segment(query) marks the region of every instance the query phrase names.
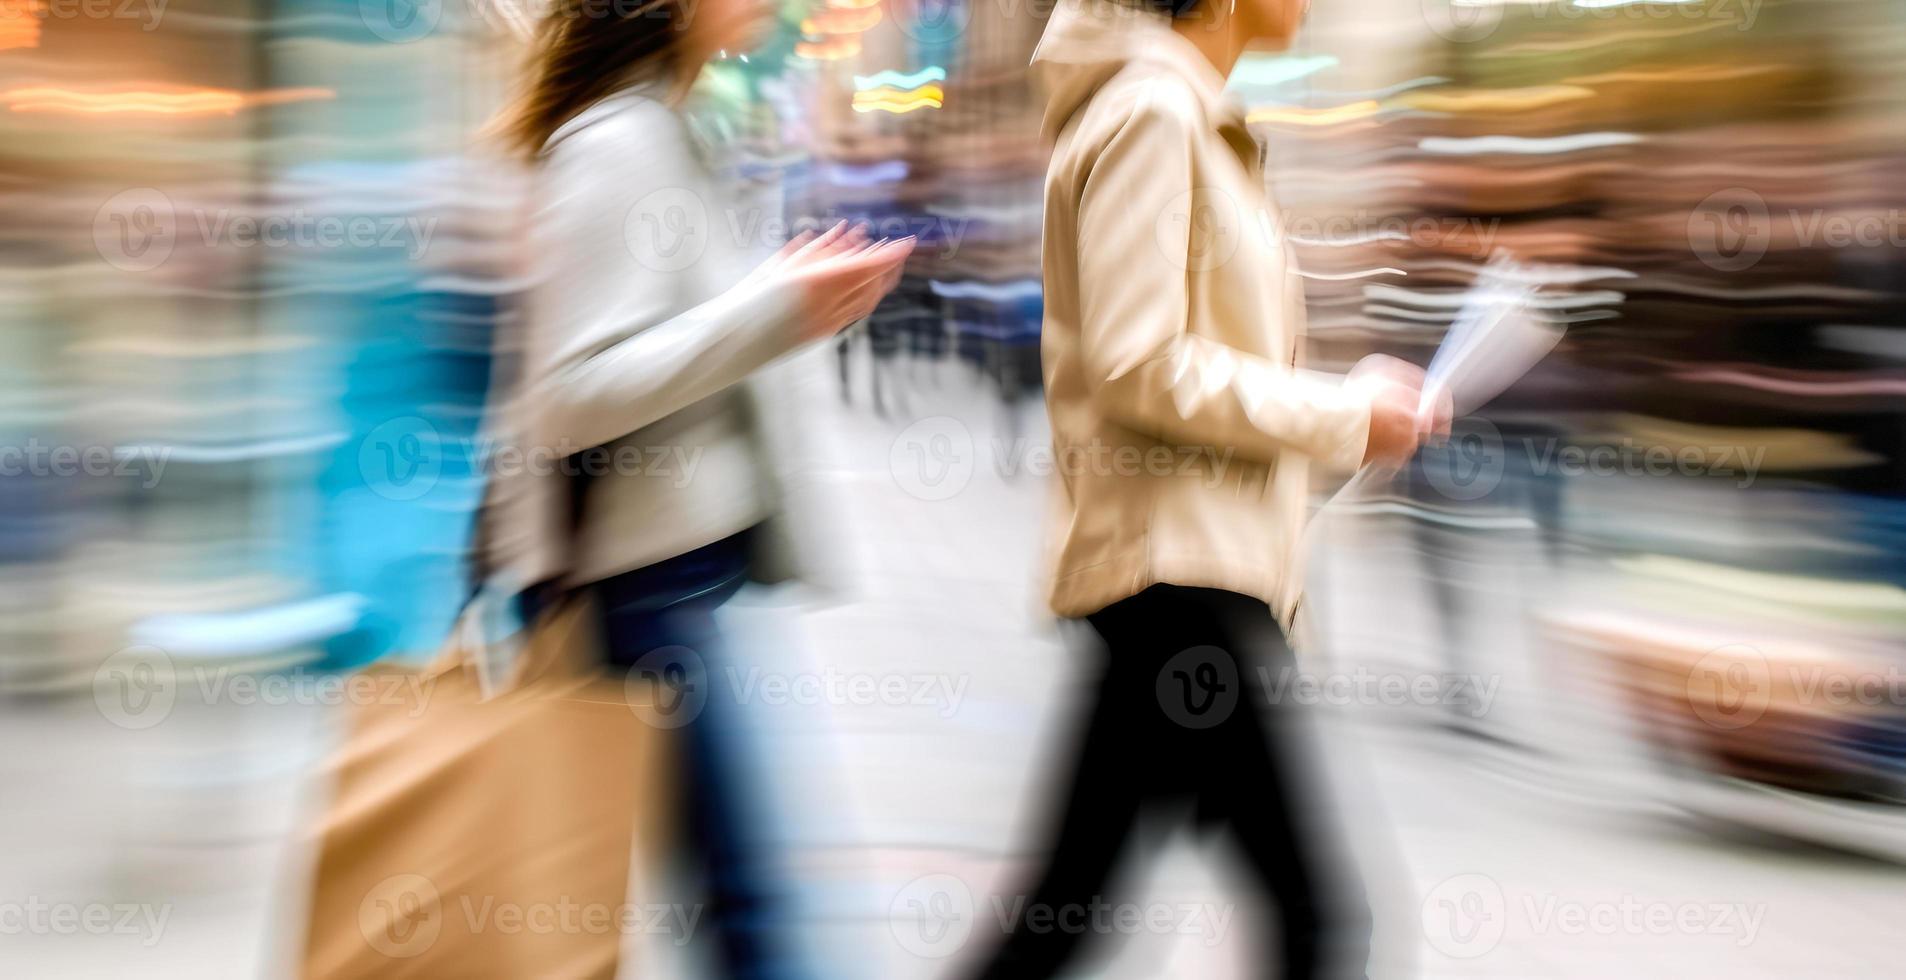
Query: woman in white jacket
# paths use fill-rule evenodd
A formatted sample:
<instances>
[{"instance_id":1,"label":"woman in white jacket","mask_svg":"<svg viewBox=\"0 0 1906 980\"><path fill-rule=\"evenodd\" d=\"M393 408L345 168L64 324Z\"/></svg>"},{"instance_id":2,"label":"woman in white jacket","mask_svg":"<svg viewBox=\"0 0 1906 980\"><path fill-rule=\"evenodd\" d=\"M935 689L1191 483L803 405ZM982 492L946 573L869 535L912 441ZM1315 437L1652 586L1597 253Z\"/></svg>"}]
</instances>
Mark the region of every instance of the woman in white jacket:
<instances>
[{"instance_id":1,"label":"woman in white jacket","mask_svg":"<svg viewBox=\"0 0 1906 980\"><path fill-rule=\"evenodd\" d=\"M749 0L659 0L644 5L558 0L541 27L526 94L509 117L507 135L533 166L533 279L512 409L521 454L516 472L497 473L485 524L485 565L529 586L525 611L530 619L554 597L585 589L594 594L608 663L664 678L675 690L653 720L682 730L688 830L700 850L727 975L744 978L799 976L771 928L783 917L745 801L749 789L723 676L714 612L749 577L777 501L759 418L744 381L772 360L866 316L895 283L912 242L874 242L844 225L796 238L764 262L732 230L757 227L717 182L678 110L686 89L717 50L746 46L762 11Z\"/></svg>"}]
</instances>

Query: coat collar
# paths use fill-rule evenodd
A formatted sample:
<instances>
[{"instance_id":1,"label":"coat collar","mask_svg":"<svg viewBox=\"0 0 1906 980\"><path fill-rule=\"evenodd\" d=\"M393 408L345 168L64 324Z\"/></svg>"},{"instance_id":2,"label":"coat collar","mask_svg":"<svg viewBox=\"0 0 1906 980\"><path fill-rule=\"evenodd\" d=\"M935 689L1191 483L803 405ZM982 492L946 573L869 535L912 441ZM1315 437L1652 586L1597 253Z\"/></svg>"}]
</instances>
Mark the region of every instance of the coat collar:
<instances>
[{"instance_id":1,"label":"coat collar","mask_svg":"<svg viewBox=\"0 0 1906 980\"><path fill-rule=\"evenodd\" d=\"M1035 68L1111 64L1149 63L1179 76L1198 95L1211 122L1220 129L1245 127L1243 108L1225 92L1226 80L1195 46L1172 29L1169 16L1116 0L1059 0L1031 60Z\"/></svg>"}]
</instances>

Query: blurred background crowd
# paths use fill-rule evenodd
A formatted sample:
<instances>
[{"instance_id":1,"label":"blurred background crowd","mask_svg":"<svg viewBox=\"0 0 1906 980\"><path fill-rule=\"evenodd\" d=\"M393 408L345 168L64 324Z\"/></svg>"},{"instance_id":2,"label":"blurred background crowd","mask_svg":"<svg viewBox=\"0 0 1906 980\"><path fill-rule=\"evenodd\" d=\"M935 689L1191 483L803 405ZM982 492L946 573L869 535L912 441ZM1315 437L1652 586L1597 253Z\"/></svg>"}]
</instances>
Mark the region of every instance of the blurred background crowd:
<instances>
[{"instance_id":1,"label":"blurred background crowd","mask_svg":"<svg viewBox=\"0 0 1906 980\"><path fill-rule=\"evenodd\" d=\"M1331 762L1376 870L1382 976L1890 976L1906 835L1906 507L1902 495L1906 276L1906 3L1889 0L1318 0L1295 50L1247 57L1234 77L1308 288L1312 365L1343 368L1373 350L1425 363L1491 255L1511 255L1566 339L1541 366L1388 484L1338 499L1318 488L1304 664L1350 758ZM462 603L496 337L520 288L521 176L486 147L483 129L508 96L536 8L508 0L0 0L0 734L0 974L272 976L295 972L311 859L301 830L321 806L341 698L318 683L381 662L422 663L441 647ZM1037 597L1045 415L1039 399L1041 104L1025 73L1049 0L786 0L759 48L723 53L694 93L697 130L760 207L724 217L737 239L772 247L793 227L848 218L920 240L898 288L869 320L795 362L811 476L834 511L831 596L753 588L732 615L764 670L792 676L924 680L929 702L822 694L759 706L782 756L771 773L813 940L878 977L935 976L945 961L895 937L892 911L910 883L950 875L974 900L1016 868L1074 668ZM1147 934L1095 969L1109 976L1229 976L1252 939ZM30 926L35 907L143 909L130 931ZM1146 887L1159 896L1223 894L1219 871L1186 854ZM648 975L694 974L669 937L643 933ZM186 680L208 669L257 685L251 696ZM1686 910L1739 909L1731 928Z\"/></svg>"}]
</instances>

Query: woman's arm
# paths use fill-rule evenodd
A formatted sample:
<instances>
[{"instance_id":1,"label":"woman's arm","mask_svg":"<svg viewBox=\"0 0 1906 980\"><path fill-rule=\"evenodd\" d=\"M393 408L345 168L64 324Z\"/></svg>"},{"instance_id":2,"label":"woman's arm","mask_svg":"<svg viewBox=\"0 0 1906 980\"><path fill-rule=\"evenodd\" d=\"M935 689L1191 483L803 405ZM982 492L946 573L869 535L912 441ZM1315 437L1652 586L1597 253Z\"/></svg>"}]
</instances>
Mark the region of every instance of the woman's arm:
<instances>
[{"instance_id":1,"label":"woman's arm","mask_svg":"<svg viewBox=\"0 0 1906 980\"><path fill-rule=\"evenodd\" d=\"M1087 372L1097 381L1096 398L1112 419L1159 439L1182 444L1234 446L1241 455L1263 461L1293 449L1341 468L1355 468L1365 453L1371 418L1370 396L1360 388L1237 349L1188 331L1188 269L1213 259L1192 253L1192 224L1206 216L1193 211L1190 222L1167 219L1199 181L1193 158L1205 124L1193 109L1166 98L1144 98L1094 162L1079 204L1078 243L1083 355ZM1231 207L1229 234L1250 234L1243 202L1217 202Z\"/></svg>"},{"instance_id":2,"label":"woman's arm","mask_svg":"<svg viewBox=\"0 0 1906 980\"><path fill-rule=\"evenodd\" d=\"M729 387L803 341L799 299L791 282L734 269L708 270L703 264L735 253L731 247L710 248L712 238L755 226L727 200L714 198L674 113L657 103L637 102L564 138L548 155L533 239L540 251L528 339L527 396L534 407L536 445L565 455L611 442ZM736 276L739 281L713 298L682 312L681 299L710 276Z\"/></svg>"}]
</instances>

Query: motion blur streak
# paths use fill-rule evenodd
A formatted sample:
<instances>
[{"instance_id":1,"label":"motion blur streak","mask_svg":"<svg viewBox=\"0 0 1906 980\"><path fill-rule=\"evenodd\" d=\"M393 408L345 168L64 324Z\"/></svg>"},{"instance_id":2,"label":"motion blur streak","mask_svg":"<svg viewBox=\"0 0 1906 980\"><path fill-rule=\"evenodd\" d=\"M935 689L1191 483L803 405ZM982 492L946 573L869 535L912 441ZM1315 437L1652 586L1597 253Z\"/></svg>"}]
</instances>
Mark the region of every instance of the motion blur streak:
<instances>
[{"instance_id":1,"label":"motion blur streak","mask_svg":"<svg viewBox=\"0 0 1906 980\"><path fill-rule=\"evenodd\" d=\"M249 93L219 90L83 92L45 87L26 87L0 92L10 110L16 112L147 113L171 115L232 114L242 109L297 101L335 99L335 92L327 89L308 88Z\"/></svg>"},{"instance_id":2,"label":"motion blur streak","mask_svg":"<svg viewBox=\"0 0 1906 980\"><path fill-rule=\"evenodd\" d=\"M1309 308L1305 366L1340 372L1374 351L1428 364L1492 257L1514 258L1534 316L1567 332L1537 368L1403 468L1349 491L1319 479L1297 661L1237 681L1167 670L1152 689L1169 709L1244 691L1311 712L1302 814L1330 817L1371 886L1375 978L1895 977L1906 846L1906 0L1318 0L1289 51L1247 53L1226 85L1261 148L1271 213L1243 216L1292 253ZM513 370L532 259L523 243L535 202L493 132L545 3L528 0L0 0L0 740L0 977L281 977L300 973L334 749L367 706L425 718L435 689L421 681L472 592L465 560L487 479L519 462L492 434L493 382ZM801 940L827 980L914 980L959 974L1023 909L1042 813L1070 789L1052 763L1092 681L1060 625L1040 614L1039 547L1056 474L1132 461L1052 444L1042 394L1043 101L1026 68L1053 4L1044 0L775 0L763 36L718 52L684 100L693 144L736 192L730 200L664 187L611 246L686 275L705 250L764 257L802 231L864 221L872 238L918 238L892 294L864 321L775 367L793 405L764 439L799 461L785 481L824 512L815 582L746 586L721 614L737 650L708 687L764 745L761 833L784 869ZM1267 944L1232 856L1147 830L1135 850L1164 856L1077 920L1111 938L1085 976L1245 978ZM363 926L390 976L464 939L571 920L445 879L367 890L362 921L413 927L425 951ZM625 977L712 976L698 890L641 866L615 918ZM1229 255L1214 200L1120 217L1141 233L1132 265L1171 261L1145 243L1188 228L1210 262ZM636 454L643 475L721 496L718 453L676 444ZM503 813L454 813L419 839L488 834L487 863L534 869ZM655 147L629 144L605 184L648 174ZM641 790L646 820L680 801L661 779ZM576 801L534 799L524 809L567 815ZM539 785L499 769L489 785Z\"/></svg>"}]
</instances>

